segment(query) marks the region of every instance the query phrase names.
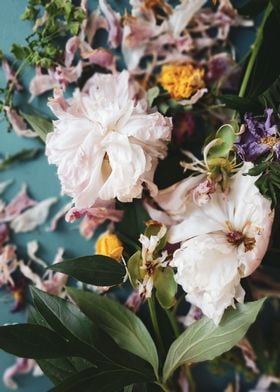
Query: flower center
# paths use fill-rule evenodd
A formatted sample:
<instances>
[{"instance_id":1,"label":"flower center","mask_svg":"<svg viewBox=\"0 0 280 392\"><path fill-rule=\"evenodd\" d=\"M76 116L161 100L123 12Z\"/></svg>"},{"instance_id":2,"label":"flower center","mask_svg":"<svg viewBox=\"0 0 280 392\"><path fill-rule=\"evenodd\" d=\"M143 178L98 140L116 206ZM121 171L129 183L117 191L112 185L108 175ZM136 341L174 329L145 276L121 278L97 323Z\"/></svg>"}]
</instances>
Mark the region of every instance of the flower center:
<instances>
[{"instance_id":1,"label":"flower center","mask_svg":"<svg viewBox=\"0 0 280 392\"><path fill-rule=\"evenodd\" d=\"M254 248L256 242L255 238L246 236L240 231L236 230L232 230L226 234L227 241L231 244L235 246L238 246L242 244L243 243L245 248L245 252L250 251Z\"/></svg>"},{"instance_id":2,"label":"flower center","mask_svg":"<svg viewBox=\"0 0 280 392\"><path fill-rule=\"evenodd\" d=\"M261 144L265 144L272 148L277 142L277 140L276 136L267 136L262 138L261 137L260 142Z\"/></svg>"}]
</instances>

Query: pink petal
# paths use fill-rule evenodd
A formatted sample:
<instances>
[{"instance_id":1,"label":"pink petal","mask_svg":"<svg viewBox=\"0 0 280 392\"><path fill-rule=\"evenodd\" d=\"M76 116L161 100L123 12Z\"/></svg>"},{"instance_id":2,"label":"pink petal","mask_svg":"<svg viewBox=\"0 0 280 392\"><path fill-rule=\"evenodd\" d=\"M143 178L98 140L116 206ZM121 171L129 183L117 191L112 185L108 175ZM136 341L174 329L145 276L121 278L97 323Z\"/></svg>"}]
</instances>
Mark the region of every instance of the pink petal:
<instances>
[{"instance_id":1,"label":"pink petal","mask_svg":"<svg viewBox=\"0 0 280 392\"><path fill-rule=\"evenodd\" d=\"M7 117L15 132L18 136L29 137L37 137L36 133L29 129L26 123L22 117L13 109L9 107L5 106L4 109L6 113Z\"/></svg>"},{"instance_id":2,"label":"pink petal","mask_svg":"<svg viewBox=\"0 0 280 392\"><path fill-rule=\"evenodd\" d=\"M7 242L9 239L9 229L7 225L5 224L0 224L0 250L6 241Z\"/></svg>"},{"instance_id":3,"label":"pink petal","mask_svg":"<svg viewBox=\"0 0 280 392\"><path fill-rule=\"evenodd\" d=\"M38 226L44 223L48 217L49 211L52 205L57 202L57 198L49 198L42 201L37 204L33 207L24 212L16 217L16 218L12 220L11 224L11 228L13 229L15 233L32 231Z\"/></svg>"},{"instance_id":4,"label":"pink petal","mask_svg":"<svg viewBox=\"0 0 280 392\"><path fill-rule=\"evenodd\" d=\"M71 209L73 203L71 202L70 202L65 205L59 210L51 221L50 227L46 230L49 231L55 231L57 227L59 221L64 217L65 217L66 213Z\"/></svg>"},{"instance_id":5,"label":"pink petal","mask_svg":"<svg viewBox=\"0 0 280 392\"><path fill-rule=\"evenodd\" d=\"M81 56L82 58L87 60L91 63L95 64L104 68L112 71L112 72L116 71L116 59L115 57L110 51L103 48L93 49L88 44L84 43L83 43L81 47Z\"/></svg>"},{"instance_id":6,"label":"pink petal","mask_svg":"<svg viewBox=\"0 0 280 392\"><path fill-rule=\"evenodd\" d=\"M0 222L9 222L16 218L21 212L30 207L35 205L37 202L29 197L27 193L27 188L24 184L21 190L17 196L8 204L2 213L0 213Z\"/></svg>"},{"instance_id":7,"label":"pink petal","mask_svg":"<svg viewBox=\"0 0 280 392\"><path fill-rule=\"evenodd\" d=\"M87 24L85 28L85 35L89 44L91 44L96 34L97 30L101 29L105 29L107 30L109 29L107 20L102 16L100 14L98 10L96 10L90 15L87 21Z\"/></svg>"},{"instance_id":8,"label":"pink petal","mask_svg":"<svg viewBox=\"0 0 280 392\"><path fill-rule=\"evenodd\" d=\"M30 372L34 367L36 363L33 359L16 358L16 360L15 364L11 366L6 369L3 375L3 382L6 386L7 387L11 389L17 389L18 387L16 383L13 379L13 377L19 374L25 374Z\"/></svg>"},{"instance_id":9,"label":"pink petal","mask_svg":"<svg viewBox=\"0 0 280 392\"><path fill-rule=\"evenodd\" d=\"M2 59L2 68L5 75L7 81L11 82L13 87L15 87L16 90L22 90L22 87L18 81L15 75L15 73L10 66L6 58Z\"/></svg>"},{"instance_id":10,"label":"pink petal","mask_svg":"<svg viewBox=\"0 0 280 392\"><path fill-rule=\"evenodd\" d=\"M57 82L51 72L47 74L42 74L40 68L37 67L35 76L31 81L29 86L29 90L32 96L37 96L42 94L48 91L53 89L57 86Z\"/></svg>"},{"instance_id":11,"label":"pink petal","mask_svg":"<svg viewBox=\"0 0 280 392\"><path fill-rule=\"evenodd\" d=\"M65 65L66 67L70 67L73 61L75 54L79 47L80 43L80 39L78 36L74 36L69 39L68 40L65 47Z\"/></svg>"},{"instance_id":12,"label":"pink petal","mask_svg":"<svg viewBox=\"0 0 280 392\"><path fill-rule=\"evenodd\" d=\"M107 19L109 27L108 28L108 43L110 47L115 48L119 47L122 39L122 31L120 22L121 20L120 14L114 11L113 10L106 0L99 0L99 5L101 10L104 14L106 19Z\"/></svg>"}]
</instances>

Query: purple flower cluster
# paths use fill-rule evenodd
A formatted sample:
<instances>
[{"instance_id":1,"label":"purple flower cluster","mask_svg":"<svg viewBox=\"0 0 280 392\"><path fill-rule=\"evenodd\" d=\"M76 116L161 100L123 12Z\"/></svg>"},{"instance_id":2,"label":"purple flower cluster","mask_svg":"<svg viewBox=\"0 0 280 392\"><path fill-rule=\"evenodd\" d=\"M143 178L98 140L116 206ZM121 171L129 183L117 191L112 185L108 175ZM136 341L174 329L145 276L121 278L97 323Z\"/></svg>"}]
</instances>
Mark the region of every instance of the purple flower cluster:
<instances>
[{"instance_id":1,"label":"purple flower cluster","mask_svg":"<svg viewBox=\"0 0 280 392\"><path fill-rule=\"evenodd\" d=\"M277 124L273 114L273 109L265 109L265 117L255 117L250 113L246 113L244 116L244 121L245 129L243 133L239 135L235 145L236 145L237 151L242 160L255 162L260 157L265 155L271 152L275 154L277 160L280 160L280 139L277 127Z\"/></svg>"}]
</instances>

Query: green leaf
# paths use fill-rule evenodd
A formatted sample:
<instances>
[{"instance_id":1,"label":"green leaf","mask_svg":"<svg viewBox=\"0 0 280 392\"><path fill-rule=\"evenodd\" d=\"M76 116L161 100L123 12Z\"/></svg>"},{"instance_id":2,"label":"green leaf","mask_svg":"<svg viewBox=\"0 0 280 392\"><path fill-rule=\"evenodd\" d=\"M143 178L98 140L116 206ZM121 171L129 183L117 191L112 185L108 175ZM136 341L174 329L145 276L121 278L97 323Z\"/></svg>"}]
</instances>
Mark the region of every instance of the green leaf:
<instances>
[{"instance_id":1,"label":"green leaf","mask_svg":"<svg viewBox=\"0 0 280 392\"><path fill-rule=\"evenodd\" d=\"M140 269L141 259L141 253L142 252L138 251L131 256L127 263L128 273L129 271L129 277L131 284L134 288L136 288L138 284L137 282L141 279Z\"/></svg>"},{"instance_id":2,"label":"green leaf","mask_svg":"<svg viewBox=\"0 0 280 392\"><path fill-rule=\"evenodd\" d=\"M63 382L59 385L53 388L50 392L75 392L79 391L88 392L96 391L101 392L115 392L127 385L134 383L148 382L151 381L150 379L145 377L139 372L126 369L105 368L97 369L93 368L89 368L81 372L76 375L69 378Z\"/></svg>"},{"instance_id":3,"label":"green leaf","mask_svg":"<svg viewBox=\"0 0 280 392\"><path fill-rule=\"evenodd\" d=\"M138 249L138 240L141 233L144 233L145 227L145 222L150 219L150 218L143 206L142 201L138 200L135 200L131 203L123 203L119 205L124 211L124 216L121 222L116 225L117 234L122 241L130 247L131 247L132 243L134 248L133 250Z\"/></svg>"},{"instance_id":4,"label":"green leaf","mask_svg":"<svg viewBox=\"0 0 280 392\"><path fill-rule=\"evenodd\" d=\"M62 299L45 293L39 290L33 291L34 301L36 306L44 317L46 322L60 335L68 340L76 355L87 359L96 366L103 366L119 368L124 368L129 370L138 371L149 377L153 374L151 366L140 358L120 348L110 336L105 333L93 323L74 305ZM33 321L37 321L41 324L42 320L34 310L32 315Z\"/></svg>"},{"instance_id":5,"label":"green leaf","mask_svg":"<svg viewBox=\"0 0 280 392\"><path fill-rule=\"evenodd\" d=\"M59 384L66 379L76 374L85 369L92 368L92 363L82 358L72 357L63 357L65 358L47 359L41 359L36 361L46 376L55 384Z\"/></svg>"},{"instance_id":6,"label":"green leaf","mask_svg":"<svg viewBox=\"0 0 280 392\"><path fill-rule=\"evenodd\" d=\"M32 128L44 142L45 142L47 134L53 131L53 127L52 122L45 118L45 117L37 115L31 115L23 112L19 113L22 115L25 120L29 123Z\"/></svg>"},{"instance_id":7,"label":"green leaf","mask_svg":"<svg viewBox=\"0 0 280 392\"><path fill-rule=\"evenodd\" d=\"M49 267L49 269L69 275L74 278L85 283L100 286L110 286L117 285L123 283L126 273L124 265L109 257L101 255L96 255L92 256L86 256L74 259L69 260L55 264Z\"/></svg>"},{"instance_id":8,"label":"green leaf","mask_svg":"<svg viewBox=\"0 0 280 392\"><path fill-rule=\"evenodd\" d=\"M233 126L229 124L223 124L219 129L216 134L215 138L221 141L220 143L212 147L209 151L209 158L223 157L227 157L232 148L236 138L236 134L235 134Z\"/></svg>"},{"instance_id":9,"label":"green leaf","mask_svg":"<svg viewBox=\"0 0 280 392\"><path fill-rule=\"evenodd\" d=\"M266 89L263 93L258 96L258 99L262 104L265 108L268 107L274 108L275 111L279 111L278 110L280 103L280 76L278 76L278 78L270 85L268 89Z\"/></svg>"},{"instance_id":10,"label":"green leaf","mask_svg":"<svg viewBox=\"0 0 280 392\"><path fill-rule=\"evenodd\" d=\"M160 304L164 308L169 308L174 305L175 301L175 297L177 290L177 284L174 279L174 273L173 268L169 267L157 270L154 281L154 286L156 289L156 296Z\"/></svg>"},{"instance_id":11,"label":"green leaf","mask_svg":"<svg viewBox=\"0 0 280 392\"><path fill-rule=\"evenodd\" d=\"M24 149L12 155L8 156L4 159L0 161L0 171L7 169L9 166L16 162L19 162L29 160L34 158L43 150L36 148L32 148L34 149Z\"/></svg>"},{"instance_id":12,"label":"green leaf","mask_svg":"<svg viewBox=\"0 0 280 392\"><path fill-rule=\"evenodd\" d=\"M219 325L215 325L213 321L205 317L194 323L174 341L170 348L164 365L163 374L164 382L170 378L175 370L183 364L189 364L213 359L232 348L245 334L250 326L255 320L265 300L265 299L260 300L237 306L236 310L231 309L226 311Z\"/></svg>"},{"instance_id":13,"label":"green leaf","mask_svg":"<svg viewBox=\"0 0 280 392\"><path fill-rule=\"evenodd\" d=\"M263 111L263 106L255 99L251 98L241 97L234 95L225 94L225 95L220 96L216 97L229 108L236 110L241 113L249 112L258 113Z\"/></svg>"},{"instance_id":14,"label":"green leaf","mask_svg":"<svg viewBox=\"0 0 280 392\"><path fill-rule=\"evenodd\" d=\"M156 376L158 371L158 357L156 347L148 331L143 323L136 315L119 303L108 298L94 293L85 292L72 288L66 288L69 294L81 309L88 317L96 322L100 327L102 329L111 336L120 347L136 355L150 363L154 369Z\"/></svg>"},{"instance_id":15,"label":"green leaf","mask_svg":"<svg viewBox=\"0 0 280 392\"><path fill-rule=\"evenodd\" d=\"M95 350L100 338L98 328L79 310L80 309L68 301L53 295L51 295L32 286L30 287L35 307L46 321L50 327L54 329L58 334L69 341L77 344L78 350L89 352L92 360L95 357L99 358L102 354L99 350ZM86 349L88 345L90 348Z\"/></svg>"},{"instance_id":16,"label":"green leaf","mask_svg":"<svg viewBox=\"0 0 280 392\"><path fill-rule=\"evenodd\" d=\"M147 91L147 98L149 107L152 107L153 104L155 99L159 96L160 92L160 90L158 86L155 86L151 88Z\"/></svg>"},{"instance_id":17,"label":"green leaf","mask_svg":"<svg viewBox=\"0 0 280 392\"><path fill-rule=\"evenodd\" d=\"M70 356L75 354L69 344L53 331L43 326L32 324L15 324L17 325L0 326L0 348L10 353L20 357L37 359L54 358L65 356Z\"/></svg>"}]
</instances>

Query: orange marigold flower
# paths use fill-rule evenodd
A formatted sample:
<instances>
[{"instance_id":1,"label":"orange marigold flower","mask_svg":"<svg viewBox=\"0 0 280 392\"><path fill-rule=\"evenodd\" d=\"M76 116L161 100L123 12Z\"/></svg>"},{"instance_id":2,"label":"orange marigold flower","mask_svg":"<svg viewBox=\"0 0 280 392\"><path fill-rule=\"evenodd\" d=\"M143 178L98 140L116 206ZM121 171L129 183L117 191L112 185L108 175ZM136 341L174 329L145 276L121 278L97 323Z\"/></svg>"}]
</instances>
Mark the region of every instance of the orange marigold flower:
<instances>
[{"instance_id":1,"label":"orange marigold flower","mask_svg":"<svg viewBox=\"0 0 280 392\"><path fill-rule=\"evenodd\" d=\"M113 258L117 260L120 260L123 252L123 247L121 242L118 237L114 234L109 232L107 232L98 237L95 247L96 249L96 254L107 256Z\"/></svg>"},{"instance_id":2,"label":"orange marigold flower","mask_svg":"<svg viewBox=\"0 0 280 392\"><path fill-rule=\"evenodd\" d=\"M203 69L199 67L196 67L191 64L170 64L163 66L160 74L158 79L163 88L169 93L172 98L177 99L183 99L188 98L194 94L198 90L206 86L203 78L205 73Z\"/></svg>"}]
</instances>

